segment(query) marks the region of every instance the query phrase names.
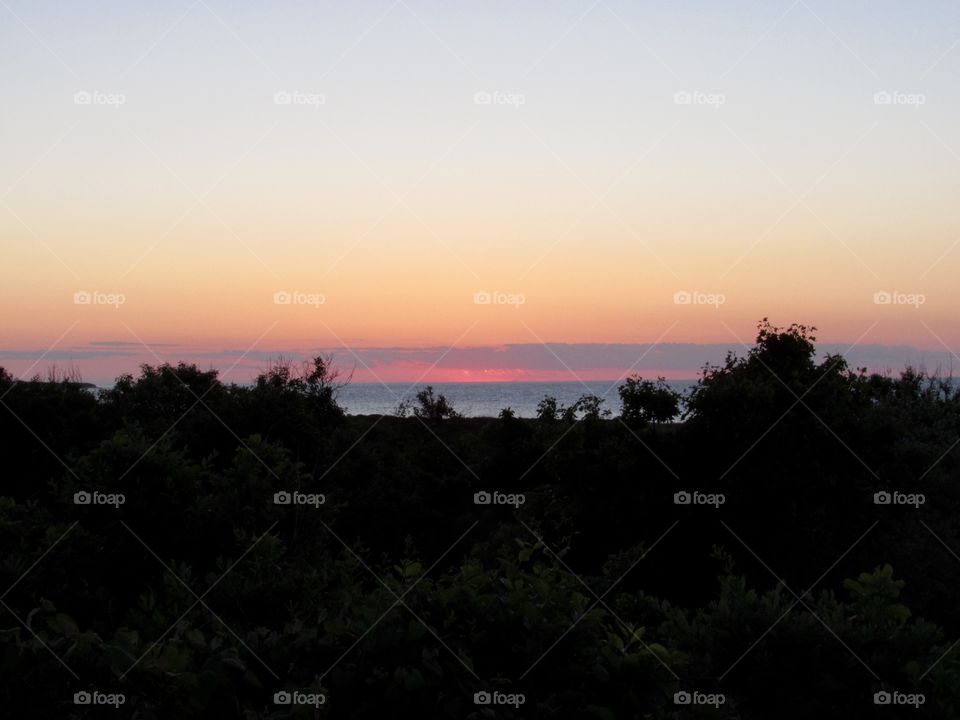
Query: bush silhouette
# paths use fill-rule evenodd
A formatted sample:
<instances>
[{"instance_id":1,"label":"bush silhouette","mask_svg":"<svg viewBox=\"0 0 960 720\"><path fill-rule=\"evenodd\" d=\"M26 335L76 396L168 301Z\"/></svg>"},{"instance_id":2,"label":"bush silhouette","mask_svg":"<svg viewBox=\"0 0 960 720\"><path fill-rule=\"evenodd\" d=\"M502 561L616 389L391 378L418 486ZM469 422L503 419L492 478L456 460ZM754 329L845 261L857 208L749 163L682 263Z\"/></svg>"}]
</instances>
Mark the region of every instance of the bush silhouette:
<instances>
[{"instance_id":1,"label":"bush silhouette","mask_svg":"<svg viewBox=\"0 0 960 720\"><path fill-rule=\"evenodd\" d=\"M223 382L217 371L188 364L145 366L98 395L73 378L19 381L0 368L0 429L7 465L0 481L0 584L8 620L0 628L0 704L13 717L85 716L72 697L80 689L124 692L127 700L116 717L289 718L314 709L273 703L275 692L324 692L329 717L487 717L472 700L477 692L524 693L525 704L492 708L506 718L873 717L873 693L894 689L925 693L926 703L910 716L948 719L960 713L960 661L949 650L960 629L956 598L960 567L947 549L959 548L960 396L953 381L908 368L898 376L867 375L836 356L818 356L812 327L797 324L781 330L762 320L754 346L705 372L688 397L680 397L663 381L630 377L620 386L621 418L611 418L598 397L585 395L568 407L547 396L531 420L506 410L496 418L464 418L429 385L406 408L414 417L347 416L336 403L341 381L327 359L272 363L248 386ZM719 710L674 704L674 693L691 690L725 695ZM680 490L725 494L721 509L673 502ZM873 504L880 492L926 494L922 507ZM125 495L119 507L73 503L80 492ZM480 492L524 497L523 504L473 503ZM282 493L325 497L323 504L274 501Z\"/></svg>"}]
</instances>

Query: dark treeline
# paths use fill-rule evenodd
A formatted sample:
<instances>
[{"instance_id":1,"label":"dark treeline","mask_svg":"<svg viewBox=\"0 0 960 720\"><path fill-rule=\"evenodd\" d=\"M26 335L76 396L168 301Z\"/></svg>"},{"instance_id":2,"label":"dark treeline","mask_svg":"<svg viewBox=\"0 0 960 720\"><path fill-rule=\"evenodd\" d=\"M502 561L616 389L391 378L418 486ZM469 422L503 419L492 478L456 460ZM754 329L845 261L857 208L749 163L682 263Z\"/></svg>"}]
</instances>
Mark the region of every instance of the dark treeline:
<instances>
[{"instance_id":1,"label":"dark treeline","mask_svg":"<svg viewBox=\"0 0 960 720\"><path fill-rule=\"evenodd\" d=\"M221 383L217 373L186 364L149 366L96 394L75 381L17 381L0 370L0 432L4 462L0 489L1 707L13 717L464 718L664 718L957 717L960 712L960 608L955 601L960 584L960 394L950 381L908 369L895 378L849 367L841 356L817 357L813 327L776 328L762 322L753 348L705 371L690 395L681 399L662 382L631 378L620 388L620 409L587 395L569 408L545 397L536 419L518 419L506 408L498 418L464 418L429 387L393 417L346 416L335 402L340 379L323 357L303 367L276 363L247 386ZM120 708L75 704L77 692L123 693Z\"/></svg>"}]
</instances>

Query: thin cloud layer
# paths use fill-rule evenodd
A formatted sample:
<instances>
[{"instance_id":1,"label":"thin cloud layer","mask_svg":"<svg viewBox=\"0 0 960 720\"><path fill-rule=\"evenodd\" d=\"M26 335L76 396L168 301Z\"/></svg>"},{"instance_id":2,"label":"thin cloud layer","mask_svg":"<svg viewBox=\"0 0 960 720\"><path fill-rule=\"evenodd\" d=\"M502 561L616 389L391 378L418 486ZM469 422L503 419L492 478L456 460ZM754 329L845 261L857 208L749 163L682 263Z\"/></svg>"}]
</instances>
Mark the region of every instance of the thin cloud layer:
<instances>
[{"instance_id":1,"label":"thin cloud layer","mask_svg":"<svg viewBox=\"0 0 960 720\"><path fill-rule=\"evenodd\" d=\"M696 378L705 365L721 364L729 351L742 356L747 350L739 345L679 343L643 344L560 343L543 345L537 343L455 348L437 347L407 348L397 347L345 348L330 347L208 350L172 344L151 345L149 350L140 344L98 340L82 346L51 350L35 349L0 349L0 364L17 377L43 376L53 366L75 369L87 381L106 386L122 373L136 373L141 364L189 362L204 368L217 368L225 381L247 382L278 358L299 362L315 355L331 355L335 366L355 382L419 382L545 381L617 379L633 373L677 379ZM901 345L894 346L874 344L851 347L837 344L820 345L819 353L843 353L852 367L863 367L876 372L896 372L910 365L951 376L955 358L948 352Z\"/></svg>"}]
</instances>

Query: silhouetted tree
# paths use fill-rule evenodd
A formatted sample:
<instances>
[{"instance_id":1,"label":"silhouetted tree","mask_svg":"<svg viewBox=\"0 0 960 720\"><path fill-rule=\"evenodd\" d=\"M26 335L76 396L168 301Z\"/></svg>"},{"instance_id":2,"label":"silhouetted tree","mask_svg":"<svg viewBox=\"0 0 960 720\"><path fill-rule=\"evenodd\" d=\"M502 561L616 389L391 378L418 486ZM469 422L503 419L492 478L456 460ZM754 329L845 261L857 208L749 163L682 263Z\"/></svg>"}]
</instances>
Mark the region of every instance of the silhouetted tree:
<instances>
[{"instance_id":1,"label":"silhouetted tree","mask_svg":"<svg viewBox=\"0 0 960 720\"><path fill-rule=\"evenodd\" d=\"M637 375L628 378L618 389L621 402L621 416L626 422L647 423L665 423L677 418L682 395L668 386L664 377L658 377L656 384Z\"/></svg>"},{"instance_id":2,"label":"silhouetted tree","mask_svg":"<svg viewBox=\"0 0 960 720\"><path fill-rule=\"evenodd\" d=\"M432 423L437 423L445 419L461 417L459 413L455 410L443 394L435 395L433 386L428 386L416 392L416 403L401 402L396 413L402 417L412 411L414 416Z\"/></svg>"}]
</instances>

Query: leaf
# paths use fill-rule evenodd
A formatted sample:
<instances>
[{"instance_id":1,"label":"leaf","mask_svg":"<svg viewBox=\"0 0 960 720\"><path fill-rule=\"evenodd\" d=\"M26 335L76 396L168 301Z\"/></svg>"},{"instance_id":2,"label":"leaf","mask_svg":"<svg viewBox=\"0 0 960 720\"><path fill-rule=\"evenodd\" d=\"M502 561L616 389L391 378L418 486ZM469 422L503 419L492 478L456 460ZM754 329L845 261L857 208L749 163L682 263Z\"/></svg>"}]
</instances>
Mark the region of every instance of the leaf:
<instances>
[{"instance_id":1,"label":"leaf","mask_svg":"<svg viewBox=\"0 0 960 720\"><path fill-rule=\"evenodd\" d=\"M243 672L247 670L246 664L236 655L224 655L221 659L222 663L226 666Z\"/></svg>"},{"instance_id":2,"label":"leaf","mask_svg":"<svg viewBox=\"0 0 960 720\"><path fill-rule=\"evenodd\" d=\"M79 634L79 628L74 620L69 616L63 613L58 613L54 618L48 619L47 624L50 629L64 636L72 638Z\"/></svg>"},{"instance_id":3,"label":"leaf","mask_svg":"<svg viewBox=\"0 0 960 720\"><path fill-rule=\"evenodd\" d=\"M656 655L663 659L667 659L670 657L670 653L667 648L662 645L658 643L651 643L647 645L648 649Z\"/></svg>"}]
</instances>

